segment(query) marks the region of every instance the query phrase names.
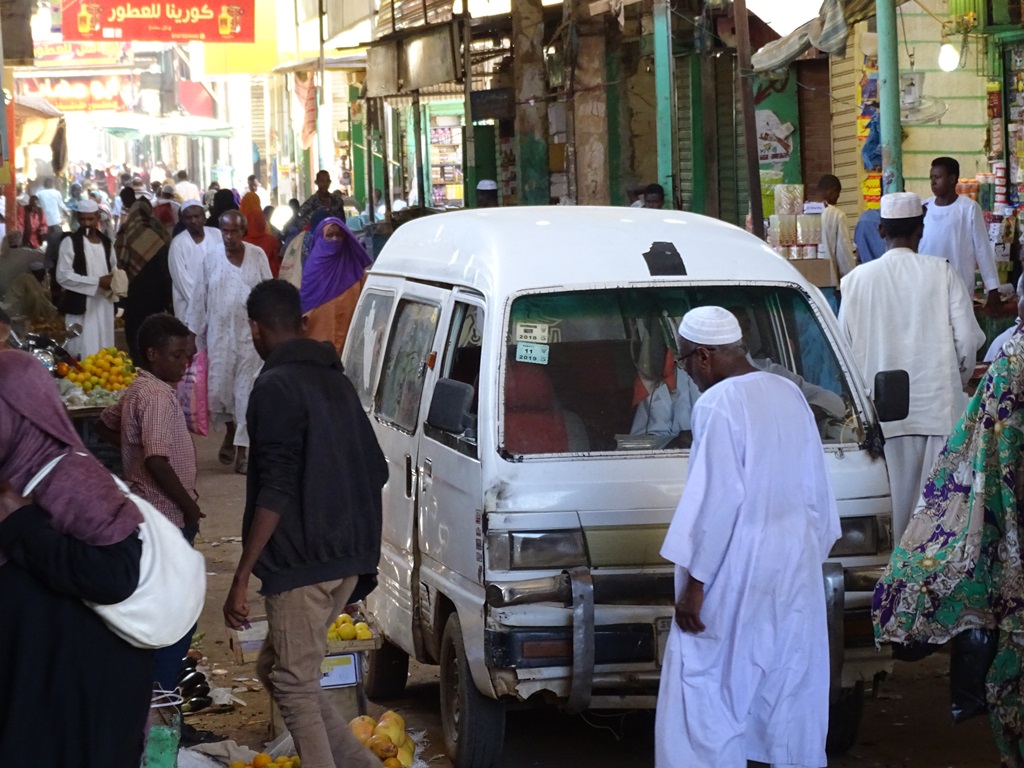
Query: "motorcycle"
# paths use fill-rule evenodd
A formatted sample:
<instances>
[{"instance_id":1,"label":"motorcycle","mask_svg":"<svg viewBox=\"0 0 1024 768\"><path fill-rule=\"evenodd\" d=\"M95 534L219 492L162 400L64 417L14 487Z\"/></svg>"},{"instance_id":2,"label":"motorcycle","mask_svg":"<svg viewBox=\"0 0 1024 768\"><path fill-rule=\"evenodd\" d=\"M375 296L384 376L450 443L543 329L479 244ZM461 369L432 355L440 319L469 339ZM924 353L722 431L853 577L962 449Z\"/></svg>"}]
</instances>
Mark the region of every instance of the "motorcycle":
<instances>
[{"instance_id":1,"label":"motorcycle","mask_svg":"<svg viewBox=\"0 0 1024 768\"><path fill-rule=\"evenodd\" d=\"M40 362L57 378L62 378L73 369L79 367L79 361L60 344L48 334L26 333L21 337L12 328L8 341L12 348L21 350L33 355ZM67 328L65 341L76 338L81 335L82 329L80 325L74 324Z\"/></svg>"}]
</instances>

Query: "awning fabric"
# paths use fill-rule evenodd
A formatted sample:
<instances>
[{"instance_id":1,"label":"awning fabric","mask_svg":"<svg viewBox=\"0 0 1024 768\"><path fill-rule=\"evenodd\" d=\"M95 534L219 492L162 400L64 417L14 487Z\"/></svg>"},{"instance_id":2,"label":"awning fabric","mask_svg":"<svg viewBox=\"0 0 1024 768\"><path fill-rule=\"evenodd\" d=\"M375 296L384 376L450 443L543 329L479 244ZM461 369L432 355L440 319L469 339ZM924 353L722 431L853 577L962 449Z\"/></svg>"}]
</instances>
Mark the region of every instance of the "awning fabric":
<instances>
[{"instance_id":1,"label":"awning fabric","mask_svg":"<svg viewBox=\"0 0 1024 768\"><path fill-rule=\"evenodd\" d=\"M124 139L137 139L147 136L186 135L192 138L231 138L234 134L234 128L229 124L212 119L193 116L154 117L135 113L111 113L101 117L97 114L96 127L116 137Z\"/></svg>"},{"instance_id":2,"label":"awning fabric","mask_svg":"<svg viewBox=\"0 0 1024 768\"><path fill-rule=\"evenodd\" d=\"M799 27L788 35L764 46L753 55L751 60L753 71L762 72L784 69L810 49L815 48L831 55L844 55L851 26L875 15L875 0L824 0L816 18ZM907 0L896 0L896 5L900 5Z\"/></svg>"},{"instance_id":3,"label":"awning fabric","mask_svg":"<svg viewBox=\"0 0 1024 768\"><path fill-rule=\"evenodd\" d=\"M324 60L324 70L329 71L360 70L366 68L367 56L364 48L355 52L337 56L326 56ZM312 57L297 61L287 62L279 65L272 69L274 73L283 74L316 70L319 66L319 57Z\"/></svg>"}]
</instances>

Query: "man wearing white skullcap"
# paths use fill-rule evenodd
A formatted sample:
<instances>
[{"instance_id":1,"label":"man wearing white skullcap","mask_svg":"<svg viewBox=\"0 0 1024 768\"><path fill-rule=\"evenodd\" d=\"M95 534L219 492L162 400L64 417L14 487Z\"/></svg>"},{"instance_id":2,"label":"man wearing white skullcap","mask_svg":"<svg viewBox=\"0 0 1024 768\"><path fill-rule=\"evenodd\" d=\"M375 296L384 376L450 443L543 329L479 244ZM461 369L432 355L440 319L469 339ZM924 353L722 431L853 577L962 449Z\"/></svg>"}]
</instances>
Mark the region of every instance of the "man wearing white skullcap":
<instances>
[{"instance_id":1,"label":"man wearing white skullcap","mask_svg":"<svg viewBox=\"0 0 1024 768\"><path fill-rule=\"evenodd\" d=\"M901 539L935 460L967 405L963 389L974 370L977 351L986 338L974 317L972 300L955 270L946 260L918 253L925 221L922 204L916 193L902 192L882 196L880 233L888 250L878 259L855 268L840 284L843 300L839 315L840 328L852 345L854 357L869 387L879 371L906 369L910 378L910 409L907 419L882 424L892 500L894 537L897 542Z\"/></svg>"},{"instance_id":2,"label":"man wearing white skullcap","mask_svg":"<svg viewBox=\"0 0 1024 768\"><path fill-rule=\"evenodd\" d=\"M114 263L110 239L101 232L99 206L93 199L81 198L77 204L78 230L65 236L60 245L55 273L57 281L65 291L59 308L65 313L67 325L78 324L82 326L81 336L67 342L68 351L77 356L83 358L114 344L114 306L109 294Z\"/></svg>"},{"instance_id":3,"label":"man wearing white skullcap","mask_svg":"<svg viewBox=\"0 0 1024 768\"><path fill-rule=\"evenodd\" d=\"M221 233L218 228L205 226L206 220L205 208L197 198L184 201L179 211L179 222L185 225L185 230L176 235L171 242L168 257L169 270L172 281L172 292L174 315L183 321L187 322L190 301L197 276L202 275L204 259L221 257L223 245Z\"/></svg>"},{"instance_id":4,"label":"man wearing white skullcap","mask_svg":"<svg viewBox=\"0 0 1024 768\"><path fill-rule=\"evenodd\" d=\"M747 358L738 319L722 307L692 309L681 320L678 363L704 393L693 407L693 443L685 488L660 553L676 566L676 615L665 650L656 715L656 767L687 768L694 766L745 766L749 760L780 766L824 767L830 681L827 626L820 567L840 534L839 520L815 420L799 388L784 377L754 369Z\"/></svg>"},{"instance_id":5,"label":"man wearing white skullcap","mask_svg":"<svg viewBox=\"0 0 1024 768\"><path fill-rule=\"evenodd\" d=\"M499 207L499 202L497 185L494 180L484 179L477 184L476 193L476 208L488 208Z\"/></svg>"}]
</instances>

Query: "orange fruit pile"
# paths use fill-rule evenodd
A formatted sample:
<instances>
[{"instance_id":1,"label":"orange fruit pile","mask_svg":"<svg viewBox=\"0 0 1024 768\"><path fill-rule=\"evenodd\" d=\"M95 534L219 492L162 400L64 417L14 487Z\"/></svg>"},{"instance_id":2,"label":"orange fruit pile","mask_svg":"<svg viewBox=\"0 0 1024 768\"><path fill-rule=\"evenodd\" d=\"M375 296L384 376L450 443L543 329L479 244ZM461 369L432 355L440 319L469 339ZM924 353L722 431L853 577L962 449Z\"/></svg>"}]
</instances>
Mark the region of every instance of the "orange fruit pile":
<instances>
[{"instance_id":1,"label":"orange fruit pile","mask_svg":"<svg viewBox=\"0 0 1024 768\"><path fill-rule=\"evenodd\" d=\"M79 386L86 392L98 389L110 391L120 391L125 389L135 380L137 373L135 367L126 353L110 346L82 360L79 369L71 369L66 376L67 380Z\"/></svg>"},{"instance_id":2,"label":"orange fruit pile","mask_svg":"<svg viewBox=\"0 0 1024 768\"><path fill-rule=\"evenodd\" d=\"M260 753L254 757L252 763L246 763L240 760L230 764L228 768L300 768L301 764L301 759L297 756L283 756L279 757L275 760L265 753Z\"/></svg>"}]
</instances>

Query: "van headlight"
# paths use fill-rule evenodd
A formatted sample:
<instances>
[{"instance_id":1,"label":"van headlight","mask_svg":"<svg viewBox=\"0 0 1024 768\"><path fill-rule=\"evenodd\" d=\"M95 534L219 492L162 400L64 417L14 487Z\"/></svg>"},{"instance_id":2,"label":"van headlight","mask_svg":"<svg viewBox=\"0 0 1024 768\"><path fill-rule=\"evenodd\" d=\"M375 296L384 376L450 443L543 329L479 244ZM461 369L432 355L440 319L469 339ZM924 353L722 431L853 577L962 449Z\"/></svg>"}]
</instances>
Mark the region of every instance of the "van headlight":
<instances>
[{"instance_id":1,"label":"van headlight","mask_svg":"<svg viewBox=\"0 0 1024 768\"><path fill-rule=\"evenodd\" d=\"M577 529L535 532L489 532L487 539L488 560L490 568L496 570L530 570L574 567L588 564L585 540L582 531Z\"/></svg>"},{"instance_id":2,"label":"van headlight","mask_svg":"<svg viewBox=\"0 0 1024 768\"><path fill-rule=\"evenodd\" d=\"M890 517L881 518L877 516L841 518L841 537L834 545L830 553L830 557L844 557L876 555L891 548L892 543Z\"/></svg>"}]
</instances>

